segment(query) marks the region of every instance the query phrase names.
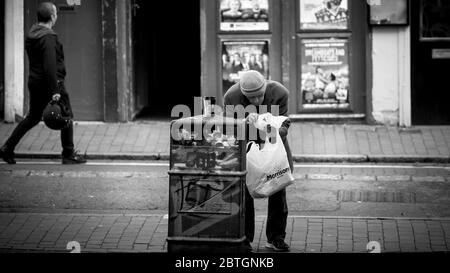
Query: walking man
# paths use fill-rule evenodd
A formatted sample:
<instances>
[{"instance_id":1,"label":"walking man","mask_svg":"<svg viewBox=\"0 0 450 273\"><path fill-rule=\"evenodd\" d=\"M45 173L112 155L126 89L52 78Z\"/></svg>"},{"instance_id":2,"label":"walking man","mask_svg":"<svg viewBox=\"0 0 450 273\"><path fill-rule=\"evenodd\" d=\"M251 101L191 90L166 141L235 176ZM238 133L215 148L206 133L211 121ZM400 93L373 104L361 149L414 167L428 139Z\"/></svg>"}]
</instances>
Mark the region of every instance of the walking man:
<instances>
[{"instance_id":1,"label":"walking man","mask_svg":"<svg viewBox=\"0 0 450 273\"><path fill-rule=\"evenodd\" d=\"M261 73L251 70L242 74L238 83L232 86L226 93L224 97L224 107L227 116L234 117L234 113L227 112L227 106L243 106L244 108L250 105L254 105L256 109L257 113L248 113L247 118L250 127L257 121L258 117L259 106L267 106L267 111L272 113L272 107L279 107L279 115L288 116L288 102L289 92L283 85L275 81L266 80ZM268 214L266 232L267 240L266 247L278 251L289 251L289 247L284 241L286 234L286 230L288 211L286 199L286 190L282 190L269 197L268 204ZM254 239L255 218L254 207L254 201L246 186L245 201L245 234L248 241L248 246L251 250L250 242ZM282 124L279 132L286 150L291 170L293 170L293 163L292 156L287 139L288 131L290 124L289 119ZM261 144L266 137L259 137L256 139L248 139ZM246 137L249 138L249 133Z\"/></svg>"},{"instance_id":2,"label":"walking man","mask_svg":"<svg viewBox=\"0 0 450 273\"><path fill-rule=\"evenodd\" d=\"M44 109L51 100L60 100L69 108L71 117L73 117L68 94L65 88L64 81L66 74L63 47L59 41L57 35L52 29L58 18L56 6L53 3L47 2L39 4L37 14L38 23L32 26L26 38L26 49L29 60L29 71L28 86L30 98L30 109L25 119L20 122L4 145L0 150L0 157L9 164L15 164L14 153L15 148L24 135L41 121ZM79 164L86 163L86 159L74 150L73 135L73 125L71 120L69 125L61 131L62 155L62 164Z\"/></svg>"}]
</instances>

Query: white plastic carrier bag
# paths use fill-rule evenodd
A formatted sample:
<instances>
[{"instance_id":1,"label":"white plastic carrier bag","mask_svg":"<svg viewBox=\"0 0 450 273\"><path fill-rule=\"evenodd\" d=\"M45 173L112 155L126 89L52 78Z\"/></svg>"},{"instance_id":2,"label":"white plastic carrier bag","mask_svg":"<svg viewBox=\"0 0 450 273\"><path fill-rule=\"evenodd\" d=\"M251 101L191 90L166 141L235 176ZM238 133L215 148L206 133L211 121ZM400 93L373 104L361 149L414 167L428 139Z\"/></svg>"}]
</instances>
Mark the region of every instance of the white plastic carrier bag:
<instances>
[{"instance_id":1,"label":"white plastic carrier bag","mask_svg":"<svg viewBox=\"0 0 450 273\"><path fill-rule=\"evenodd\" d=\"M267 135L265 144L261 150L259 145L252 141L248 143L248 147L250 147L247 153L247 171L246 182L250 195L254 198L266 198L287 187L295 182L292 174L284 145L279 132L281 125L288 117L275 117L270 114L259 115L258 121L254 125L259 129L267 128L267 125L271 125L271 128L276 131L276 140L273 144L269 140L269 135Z\"/></svg>"}]
</instances>

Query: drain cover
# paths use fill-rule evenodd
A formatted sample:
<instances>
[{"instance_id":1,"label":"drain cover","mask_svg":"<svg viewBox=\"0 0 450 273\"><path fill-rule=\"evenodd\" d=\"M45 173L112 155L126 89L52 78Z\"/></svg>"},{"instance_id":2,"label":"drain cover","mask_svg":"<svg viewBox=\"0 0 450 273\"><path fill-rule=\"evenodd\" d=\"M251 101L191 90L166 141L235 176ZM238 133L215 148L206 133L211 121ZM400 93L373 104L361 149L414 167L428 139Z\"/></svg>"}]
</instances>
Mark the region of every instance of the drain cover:
<instances>
[{"instance_id":1,"label":"drain cover","mask_svg":"<svg viewBox=\"0 0 450 273\"><path fill-rule=\"evenodd\" d=\"M341 202L373 202L394 203L416 203L416 193L392 192L368 191L338 191L337 196L337 200Z\"/></svg>"}]
</instances>

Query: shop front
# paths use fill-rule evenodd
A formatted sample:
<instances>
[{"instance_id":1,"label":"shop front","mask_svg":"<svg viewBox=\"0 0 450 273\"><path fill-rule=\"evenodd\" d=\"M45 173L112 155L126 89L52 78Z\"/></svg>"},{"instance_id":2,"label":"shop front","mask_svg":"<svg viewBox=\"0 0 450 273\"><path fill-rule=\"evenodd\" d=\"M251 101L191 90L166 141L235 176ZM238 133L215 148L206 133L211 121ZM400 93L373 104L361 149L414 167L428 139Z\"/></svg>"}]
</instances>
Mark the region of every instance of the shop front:
<instances>
[{"instance_id":1,"label":"shop front","mask_svg":"<svg viewBox=\"0 0 450 273\"><path fill-rule=\"evenodd\" d=\"M227 89L239 80L240 74L246 70L259 70L267 79L279 81L290 90L289 110L291 119L344 122L353 121L357 122L405 126L450 123L446 75L449 65L449 9L447 1L431 0L410 1L404 0L207 0L180 1L175 8L168 2L154 2L139 0L54 0L60 14L56 29L64 45L68 72L67 83L77 120L90 121L125 122L139 119L170 118L172 106L183 104L193 109L194 97L214 96L220 104ZM4 0L4 25L4 56L4 92L0 91L5 122L12 122L26 114L28 94L26 84L27 63L24 47L24 38L27 30L34 23L37 4L44 0Z\"/></svg>"},{"instance_id":2,"label":"shop front","mask_svg":"<svg viewBox=\"0 0 450 273\"><path fill-rule=\"evenodd\" d=\"M64 46L67 73L66 86L70 95L76 120L83 121L125 122L140 119L170 118L172 107L179 104L193 105L195 97L201 96L200 79L200 14L199 1L182 1L175 7L169 2L155 2L136 0L54 0L58 13L58 21L54 28ZM38 4L47 0L5 0L5 7L5 34L5 63L2 67L5 71L5 100L4 104L5 121L14 122L23 118L28 109L27 72L27 58L24 46L24 39L29 29L36 21L36 15ZM178 22L181 28L171 28L174 22ZM3 96L0 91L0 103Z\"/></svg>"},{"instance_id":3,"label":"shop front","mask_svg":"<svg viewBox=\"0 0 450 273\"><path fill-rule=\"evenodd\" d=\"M367 91L366 70L366 43L368 30L367 15L367 5L364 1L338 0L334 1L298 0L275 1L271 0L219 0L217 1L202 1L202 41L202 64L203 78L202 87L212 96L217 96L220 102L227 89L239 80L240 73L247 70L258 70L268 79L282 82L290 91L290 113L292 118L307 119L322 118L364 120L366 116Z\"/></svg>"}]
</instances>

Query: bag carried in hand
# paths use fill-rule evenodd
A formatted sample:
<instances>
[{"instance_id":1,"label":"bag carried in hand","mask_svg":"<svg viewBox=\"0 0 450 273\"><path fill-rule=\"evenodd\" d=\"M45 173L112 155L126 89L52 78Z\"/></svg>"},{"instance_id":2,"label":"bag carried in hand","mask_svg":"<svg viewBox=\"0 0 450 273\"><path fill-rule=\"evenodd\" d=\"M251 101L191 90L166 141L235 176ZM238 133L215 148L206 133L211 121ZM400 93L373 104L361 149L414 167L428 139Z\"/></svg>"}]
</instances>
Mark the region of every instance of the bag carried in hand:
<instances>
[{"instance_id":1,"label":"bag carried in hand","mask_svg":"<svg viewBox=\"0 0 450 273\"><path fill-rule=\"evenodd\" d=\"M276 140L273 144L269 139L269 135L267 135L264 147L260 150L259 145L254 142L249 142L250 148L247 153L247 173L246 182L250 195L254 198L266 198L294 183L294 178L292 174L284 145L281 137L278 131L279 127L270 127L276 131Z\"/></svg>"},{"instance_id":2,"label":"bag carried in hand","mask_svg":"<svg viewBox=\"0 0 450 273\"><path fill-rule=\"evenodd\" d=\"M68 127L71 121L71 117L70 115L69 108L64 104L62 100L58 101L51 100L47 105L43 112L43 120L47 127L53 130L60 130L64 129Z\"/></svg>"}]
</instances>

